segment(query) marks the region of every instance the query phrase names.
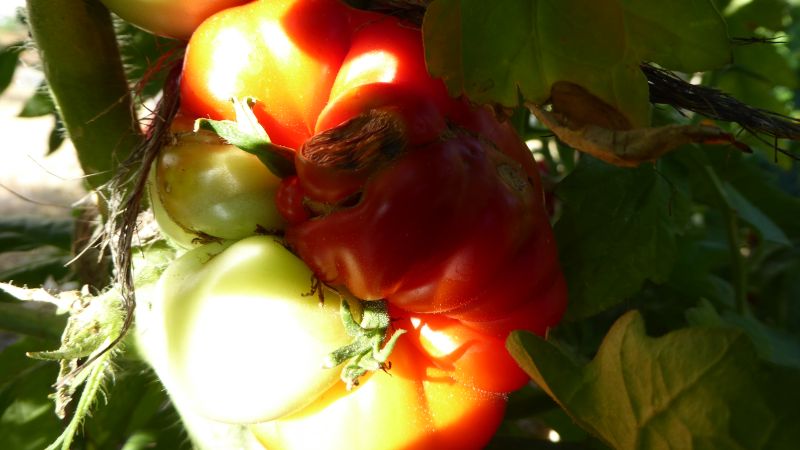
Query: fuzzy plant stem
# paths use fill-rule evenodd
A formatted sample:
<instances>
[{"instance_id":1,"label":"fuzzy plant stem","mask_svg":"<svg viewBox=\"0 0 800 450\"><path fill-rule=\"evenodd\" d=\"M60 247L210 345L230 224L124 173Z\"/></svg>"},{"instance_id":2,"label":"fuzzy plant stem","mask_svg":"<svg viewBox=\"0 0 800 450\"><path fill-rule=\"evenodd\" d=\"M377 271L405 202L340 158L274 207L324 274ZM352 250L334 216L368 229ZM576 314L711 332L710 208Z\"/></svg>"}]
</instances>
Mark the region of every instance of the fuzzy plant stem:
<instances>
[{"instance_id":1,"label":"fuzzy plant stem","mask_svg":"<svg viewBox=\"0 0 800 450\"><path fill-rule=\"evenodd\" d=\"M118 162L124 161L132 149L142 139L123 66L110 14L100 0L27 0L27 16L32 37L41 57L43 70L60 116L75 147L89 187L98 188L110 179Z\"/></svg>"},{"instance_id":2,"label":"fuzzy plant stem","mask_svg":"<svg viewBox=\"0 0 800 450\"><path fill-rule=\"evenodd\" d=\"M714 170L709 164L705 166L706 173L713 186L718 199L719 206L726 224L726 229L728 237L729 248L731 256L731 276L735 294L736 304L737 311L741 314L747 314L749 311L747 300L748 281L747 276L747 266L745 258L742 254L741 250L742 246L740 235L739 219L736 212L731 205L731 201L728 199L721 181Z\"/></svg>"}]
</instances>

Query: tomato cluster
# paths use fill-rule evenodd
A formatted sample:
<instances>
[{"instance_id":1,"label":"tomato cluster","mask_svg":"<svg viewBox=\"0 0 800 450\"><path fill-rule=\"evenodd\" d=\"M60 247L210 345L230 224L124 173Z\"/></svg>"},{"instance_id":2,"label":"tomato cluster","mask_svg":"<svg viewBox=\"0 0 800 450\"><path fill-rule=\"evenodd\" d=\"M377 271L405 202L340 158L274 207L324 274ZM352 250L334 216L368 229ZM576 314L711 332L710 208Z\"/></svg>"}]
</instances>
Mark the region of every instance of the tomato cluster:
<instances>
[{"instance_id":1,"label":"tomato cluster","mask_svg":"<svg viewBox=\"0 0 800 450\"><path fill-rule=\"evenodd\" d=\"M172 125L177 139L158 156L150 182L157 220L168 237L188 250L164 275L157 289L166 349L161 363L153 363L172 393L215 421L253 424L250 429L266 448L463 449L483 447L501 421L507 394L529 381L503 346L509 331L523 329L542 334L560 319L566 304L565 286L544 205L537 165L513 129L486 110L449 96L442 82L428 76L419 30L397 18L353 9L336 0L272 0L249 2L217 12L194 30L187 48L181 80L181 118ZM314 366L321 356L348 345L340 312L374 301L388 302L389 330L403 330L386 364L379 364L352 390L337 382L338 372ZM276 178L254 157L210 135L188 131L192 119L236 120L232 99L254 98L253 113L273 143L293 150L294 174ZM305 293L328 289L321 309ZM312 286L312 277L328 287Z\"/></svg>"}]
</instances>

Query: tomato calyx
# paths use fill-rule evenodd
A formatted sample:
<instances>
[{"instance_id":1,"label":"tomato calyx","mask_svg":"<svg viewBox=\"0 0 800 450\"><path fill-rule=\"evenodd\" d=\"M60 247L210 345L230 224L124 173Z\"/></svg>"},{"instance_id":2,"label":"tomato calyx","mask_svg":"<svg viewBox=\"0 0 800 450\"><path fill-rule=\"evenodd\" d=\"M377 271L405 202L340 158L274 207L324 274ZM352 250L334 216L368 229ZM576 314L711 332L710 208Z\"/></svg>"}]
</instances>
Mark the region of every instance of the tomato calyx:
<instances>
[{"instance_id":1,"label":"tomato calyx","mask_svg":"<svg viewBox=\"0 0 800 450\"><path fill-rule=\"evenodd\" d=\"M352 198L360 192L367 179L374 173L404 153L407 149L406 130L401 118L392 112L379 109L372 109L344 122L336 127L316 134L303 144L295 159L298 175L308 196L318 202L331 204L352 203Z\"/></svg>"},{"instance_id":2,"label":"tomato calyx","mask_svg":"<svg viewBox=\"0 0 800 450\"><path fill-rule=\"evenodd\" d=\"M252 110L256 100L247 98L243 100L231 99L236 115L236 121L224 120L198 119L195 123L195 131L200 129L213 132L230 144L256 156L273 174L280 178L285 178L296 173L294 161L294 151L290 148L273 143L265 130L259 123Z\"/></svg>"},{"instance_id":3,"label":"tomato calyx","mask_svg":"<svg viewBox=\"0 0 800 450\"><path fill-rule=\"evenodd\" d=\"M352 342L333 351L326 357L323 366L327 368L333 368L345 363L340 378L346 385L347 391L360 384L358 379L370 371L382 370L387 372L391 366L388 359L400 336L407 332L403 329L398 329L387 339L388 332L391 322L388 310L388 302L384 300L361 302L361 322L356 322L348 300L342 300L340 308L340 314L346 333L353 338Z\"/></svg>"}]
</instances>

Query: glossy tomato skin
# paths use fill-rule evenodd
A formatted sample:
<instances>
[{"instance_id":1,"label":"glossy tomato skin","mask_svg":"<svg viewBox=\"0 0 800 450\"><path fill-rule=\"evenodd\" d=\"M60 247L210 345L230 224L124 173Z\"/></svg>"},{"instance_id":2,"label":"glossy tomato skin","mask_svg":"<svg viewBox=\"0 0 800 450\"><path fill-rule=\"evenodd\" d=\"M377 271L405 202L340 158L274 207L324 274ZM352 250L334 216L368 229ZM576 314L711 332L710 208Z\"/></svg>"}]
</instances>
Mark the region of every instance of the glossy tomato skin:
<instances>
[{"instance_id":1,"label":"glossy tomato skin","mask_svg":"<svg viewBox=\"0 0 800 450\"><path fill-rule=\"evenodd\" d=\"M444 117L454 105L464 106L450 99L443 83L430 77L425 67L419 32L396 18L351 9L336 0L278 0L269 2L256 2L216 14L196 31L188 45L181 82L182 108L189 116L234 120L230 98L253 97L258 101L253 110L273 142L296 149L315 133L337 125L361 112L340 105L358 102L355 98L368 98L375 84L397 86L398 92L393 94L379 86L375 90L383 97L408 92L433 104ZM322 111L327 105L336 111ZM417 119L416 128L423 122Z\"/></svg>"},{"instance_id":2,"label":"glossy tomato skin","mask_svg":"<svg viewBox=\"0 0 800 450\"><path fill-rule=\"evenodd\" d=\"M422 44L418 30L397 18L375 14L369 15L361 14L352 36L349 50L342 63L330 92L329 103L336 103L340 97L350 92L375 83L384 83L401 87L414 93L418 97L424 98L436 105L443 114L453 103L443 83L439 80L431 78L426 69ZM317 132L322 129L318 125Z\"/></svg>"},{"instance_id":3,"label":"glossy tomato skin","mask_svg":"<svg viewBox=\"0 0 800 450\"><path fill-rule=\"evenodd\" d=\"M250 429L269 450L335 449L364 450L423 450L436 449L467 450L483 448L501 423L506 401L503 395L484 392L465 385L453 379L450 373L437 367L405 336L400 339L391 356L392 367L389 373L379 371L372 374L353 390L348 392L343 385L338 385L325 393L314 403L295 414L270 422L253 425Z\"/></svg>"},{"instance_id":4,"label":"glossy tomato skin","mask_svg":"<svg viewBox=\"0 0 800 450\"><path fill-rule=\"evenodd\" d=\"M364 185L358 204L338 209L289 228L286 234L287 242L324 282L344 285L357 297L365 299L387 299L395 306L415 313L442 314L460 321L475 329L503 340L512 329L524 329L541 334L559 320L566 304L566 293L548 220L543 208L538 178L528 177L525 166L489 143L464 133L445 140L422 146L412 147L390 164L377 168ZM536 312L542 306L546 311Z\"/></svg>"},{"instance_id":5,"label":"glossy tomato skin","mask_svg":"<svg viewBox=\"0 0 800 450\"><path fill-rule=\"evenodd\" d=\"M272 237L255 236L230 244L210 244L191 250L173 262L161 277L151 299L150 307L155 318L148 321L150 329L137 331L145 334L149 348L163 349L160 354L151 354L151 362L172 396L195 413L212 420L229 423L251 423L280 417L304 407L339 381L339 370L323 369L322 364L327 354L350 341L342 326L339 311L340 297L332 293L323 305L306 293L310 290L311 273L305 265Z\"/></svg>"},{"instance_id":6,"label":"glossy tomato skin","mask_svg":"<svg viewBox=\"0 0 800 450\"><path fill-rule=\"evenodd\" d=\"M194 33L187 49L181 81L182 109L190 116L234 120L234 114L230 99L251 97L257 100L253 110L274 143L297 149L313 133L317 117L328 101L330 90L349 47L351 23L347 8L338 0L276 0L255 2L221 12L202 24Z\"/></svg>"},{"instance_id":7,"label":"glossy tomato skin","mask_svg":"<svg viewBox=\"0 0 800 450\"><path fill-rule=\"evenodd\" d=\"M397 84L385 82L374 82L348 90L337 96L336 101L330 102L320 114L317 120L315 132L319 133L335 127L359 115L371 110L380 110L389 111L397 115L403 124L408 144L413 145L426 144L438 139L446 129L446 121L442 108L429 98L418 95L417 89L407 84Z\"/></svg>"},{"instance_id":8,"label":"glossy tomato skin","mask_svg":"<svg viewBox=\"0 0 800 450\"><path fill-rule=\"evenodd\" d=\"M395 309L392 315L395 326L406 330L408 339L431 360L435 366L446 371L458 382L482 391L501 393L514 391L526 385L530 380L528 375L523 371L506 350L504 340L486 335L467 326L457 320L441 315L427 314L429 315L412 314Z\"/></svg>"},{"instance_id":9,"label":"glossy tomato skin","mask_svg":"<svg viewBox=\"0 0 800 450\"><path fill-rule=\"evenodd\" d=\"M145 30L158 35L184 40L188 40L194 30L207 18L221 10L246 3L252 0L101 0L110 10L125 20Z\"/></svg>"}]
</instances>

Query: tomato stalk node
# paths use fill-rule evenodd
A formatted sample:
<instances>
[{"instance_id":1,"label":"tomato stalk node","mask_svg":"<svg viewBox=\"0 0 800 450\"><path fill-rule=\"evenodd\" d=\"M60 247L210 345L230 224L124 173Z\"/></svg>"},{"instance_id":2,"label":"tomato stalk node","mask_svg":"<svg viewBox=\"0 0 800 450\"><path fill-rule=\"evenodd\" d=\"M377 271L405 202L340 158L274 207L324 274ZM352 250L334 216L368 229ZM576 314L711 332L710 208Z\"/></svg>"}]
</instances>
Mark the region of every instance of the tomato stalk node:
<instances>
[{"instance_id":1,"label":"tomato stalk node","mask_svg":"<svg viewBox=\"0 0 800 450\"><path fill-rule=\"evenodd\" d=\"M345 383L348 390L359 385L359 378L369 371L388 370L391 366L388 359L398 339L407 330L397 329L386 342L388 329L391 323L388 311L388 304L386 300L362 302L362 311L360 323L356 322L348 300L342 300L340 309L341 319L347 334L354 338L352 342L331 352L326 358L323 367L332 368L346 363L341 373L341 378Z\"/></svg>"}]
</instances>

